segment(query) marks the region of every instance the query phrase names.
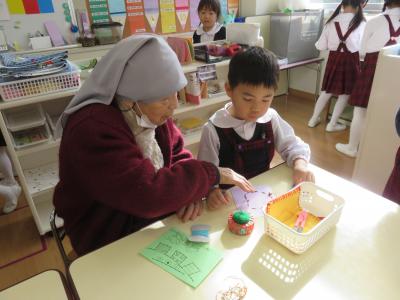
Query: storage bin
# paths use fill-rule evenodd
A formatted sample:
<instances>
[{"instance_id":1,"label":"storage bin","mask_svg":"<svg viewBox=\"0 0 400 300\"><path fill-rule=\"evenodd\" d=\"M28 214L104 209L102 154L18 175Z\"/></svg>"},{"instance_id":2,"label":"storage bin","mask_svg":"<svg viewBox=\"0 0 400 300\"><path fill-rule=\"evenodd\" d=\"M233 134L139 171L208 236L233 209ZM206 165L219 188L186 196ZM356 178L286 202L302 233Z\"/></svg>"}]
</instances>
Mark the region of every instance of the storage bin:
<instances>
[{"instance_id":1,"label":"storage bin","mask_svg":"<svg viewBox=\"0 0 400 300\"><path fill-rule=\"evenodd\" d=\"M9 131L13 141L14 147L17 149L49 141L51 136L42 107L39 105L30 105L32 106L21 107L10 109L5 111L4 114L5 123Z\"/></svg>"},{"instance_id":2,"label":"storage bin","mask_svg":"<svg viewBox=\"0 0 400 300\"><path fill-rule=\"evenodd\" d=\"M109 22L105 23L96 23L92 24L92 31L94 32L96 39L97 43L101 45L117 43L122 37L122 24L118 22Z\"/></svg>"},{"instance_id":3,"label":"storage bin","mask_svg":"<svg viewBox=\"0 0 400 300\"><path fill-rule=\"evenodd\" d=\"M295 253L299 254L304 252L316 242L332 228L339 220L344 204L344 199L310 182L304 182L294 188L285 194L270 201L264 208L265 232L277 241ZM319 218L318 223L306 232L297 232L292 226L296 219L296 211L301 211L302 209L306 211L310 214L308 218Z\"/></svg>"},{"instance_id":4,"label":"storage bin","mask_svg":"<svg viewBox=\"0 0 400 300\"><path fill-rule=\"evenodd\" d=\"M9 101L47 94L59 92L74 89L78 89L80 86L80 71L77 67L70 63L69 71L46 76L34 77L26 79L9 81L5 81L0 78L0 94L3 101Z\"/></svg>"},{"instance_id":5,"label":"storage bin","mask_svg":"<svg viewBox=\"0 0 400 300\"><path fill-rule=\"evenodd\" d=\"M323 23L323 10L307 10L305 11L293 12L289 14L283 13L271 13L270 30L270 36L269 49L281 58L287 58L289 63L296 62L317 57L319 56L319 51L315 48L315 44L321 34Z\"/></svg>"}]
</instances>

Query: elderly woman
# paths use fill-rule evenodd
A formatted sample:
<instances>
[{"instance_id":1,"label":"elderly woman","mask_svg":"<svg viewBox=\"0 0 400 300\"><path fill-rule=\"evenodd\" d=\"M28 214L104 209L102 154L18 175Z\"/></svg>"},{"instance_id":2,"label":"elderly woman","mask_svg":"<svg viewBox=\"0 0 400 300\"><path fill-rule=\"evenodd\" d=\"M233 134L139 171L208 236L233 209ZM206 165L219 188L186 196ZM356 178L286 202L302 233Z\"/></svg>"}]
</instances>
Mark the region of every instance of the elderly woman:
<instances>
[{"instance_id":1,"label":"elderly woman","mask_svg":"<svg viewBox=\"0 0 400 300\"><path fill-rule=\"evenodd\" d=\"M77 254L81 255L98 248L146 226L175 212L183 220L193 219L201 213L201 201L216 184L234 184L247 191L253 191L252 185L246 179L229 169L219 168L209 163L193 159L191 153L183 148L183 138L171 119L174 109L178 106L176 92L183 88L187 82L176 56L163 38L151 35L137 35L126 39L117 44L98 64L89 78L65 110L58 123L58 129L62 136L59 157L59 174L60 180L55 189L54 202L58 215L64 219L66 231Z\"/></svg>"}]
</instances>

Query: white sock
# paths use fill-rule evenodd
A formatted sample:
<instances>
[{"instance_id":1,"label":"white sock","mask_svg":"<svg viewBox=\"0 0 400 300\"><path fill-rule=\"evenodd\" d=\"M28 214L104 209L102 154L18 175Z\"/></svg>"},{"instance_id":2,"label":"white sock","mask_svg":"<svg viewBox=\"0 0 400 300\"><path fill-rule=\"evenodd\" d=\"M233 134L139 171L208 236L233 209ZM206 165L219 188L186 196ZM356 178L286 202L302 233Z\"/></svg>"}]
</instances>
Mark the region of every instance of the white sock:
<instances>
[{"instance_id":1,"label":"white sock","mask_svg":"<svg viewBox=\"0 0 400 300\"><path fill-rule=\"evenodd\" d=\"M366 113L367 109L365 108L359 107L355 107L354 110L353 114L353 118L350 129L349 146L349 148L353 150L357 150L361 139L362 130L364 126L365 122Z\"/></svg>"},{"instance_id":2,"label":"white sock","mask_svg":"<svg viewBox=\"0 0 400 300\"><path fill-rule=\"evenodd\" d=\"M340 95L339 96L334 108L330 122L330 124L335 125L343 112L348 102L349 96L350 95Z\"/></svg>"},{"instance_id":3,"label":"white sock","mask_svg":"<svg viewBox=\"0 0 400 300\"><path fill-rule=\"evenodd\" d=\"M18 202L18 198L21 192L21 189L19 185L14 185L8 186L4 185L0 185L0 195L5 198L5 203L3 209L3 213L7 214L13 211L17 206Z\"/></svg>"},{"instance_id":4,"label":"white sock","mask_svg":"<svg viewBox=\"0 0 400 300\"><path fill-rule=\"evenodd\" d=\"M6 146L1 146L0 149L0 171L5 177L3 181L2 180L2 184L9 185L13 185L18 183L15 180L12 168L12 165L6 150Z\"/></svg>"},{"instance_id":5,"label":"white sock","mask_svg":"<svg viewBox=\"0 0 400 300\"><path fill-rule=\"evenodd\" d=\"M318 118L326 106L328 102L332 96L332 94L328 93L327 93L324 91L322 91L315 105L314 111L312 116L311 119L315 119L314 120Z\"/></svg>"}]
</instances>

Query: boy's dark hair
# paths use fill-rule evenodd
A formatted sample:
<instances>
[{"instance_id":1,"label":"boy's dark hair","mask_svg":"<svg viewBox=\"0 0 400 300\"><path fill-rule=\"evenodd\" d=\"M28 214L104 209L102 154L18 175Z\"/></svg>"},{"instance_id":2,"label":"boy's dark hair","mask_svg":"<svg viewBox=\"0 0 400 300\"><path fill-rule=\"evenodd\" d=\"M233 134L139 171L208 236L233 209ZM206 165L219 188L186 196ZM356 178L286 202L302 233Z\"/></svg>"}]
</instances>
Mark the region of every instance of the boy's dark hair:
<instances>
[{"instance_id":1,"label":"boy's dark hair","mask_svg":"<svg viewBox=\"0 0 400 300\"><path fill-rule=\"evenodd\" d=\"M369 1L367 0L342 0L342 1L331 16L327 21L326 24L327 24L333 20L336 16L340 14L341 8L343 6L350 6L354 8L358 8L357 12L351 21L349 25L349 28L353 27L356 28L360 25L362 21L366 21L363 12L363 5L367 3Z\"/></svg>"},{"instance_id":2,"label":"boy's dark hair","mask_svg":"<svg viewBox=\"0 0 400 300\"><path fill-rule=\"evenodd\" d=\"M240 84L256 86L262 85L267 88L272 88L277 89L280 70L276 56L270 51L260 47L251 47L245 51L237 53L231 60L229 66L228 79L231 90Z\"/></svg>"},{"instance_id":3,"label":"boy's dark hair","mask_svg":"<svg viewBox=\"0 0 400 300\"><path fill-rule=\"evenodd\" d=\"M197 11L200 13L200 11L204 9L208 9L215 12L217 16L217 20L220 17L221 13L221 8L219 0L201 0L199 3Z\"/></svg>"}]
</instances>

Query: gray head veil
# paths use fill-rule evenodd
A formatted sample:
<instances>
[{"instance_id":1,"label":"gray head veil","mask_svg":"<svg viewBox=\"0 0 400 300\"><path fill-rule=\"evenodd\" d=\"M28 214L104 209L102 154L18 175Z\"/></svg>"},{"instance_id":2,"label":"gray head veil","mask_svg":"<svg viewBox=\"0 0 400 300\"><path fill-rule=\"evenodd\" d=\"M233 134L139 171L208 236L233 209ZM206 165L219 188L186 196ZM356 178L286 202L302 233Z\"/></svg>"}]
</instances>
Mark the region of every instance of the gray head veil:
<instances>
[{"instance_id":1,"label":"gray head veil","mask_svg":"<svg viewBox=\"0 0 400 300\"><path fill-rule=\"evenodd\" d=\"M106 105L110 105L116 94L120 97L149 103L170 95L175 92L183 88L187 82L179 62L175 54L163 38L159 36L146 34L147 35L134 35L121 41L112 48L99 62L89 77L69 104L58 121L57 126L56 135L61 136L62 131L66 124L69 116L87 105L95 103L101 103Z\"/></svg>"}]
</instances>

